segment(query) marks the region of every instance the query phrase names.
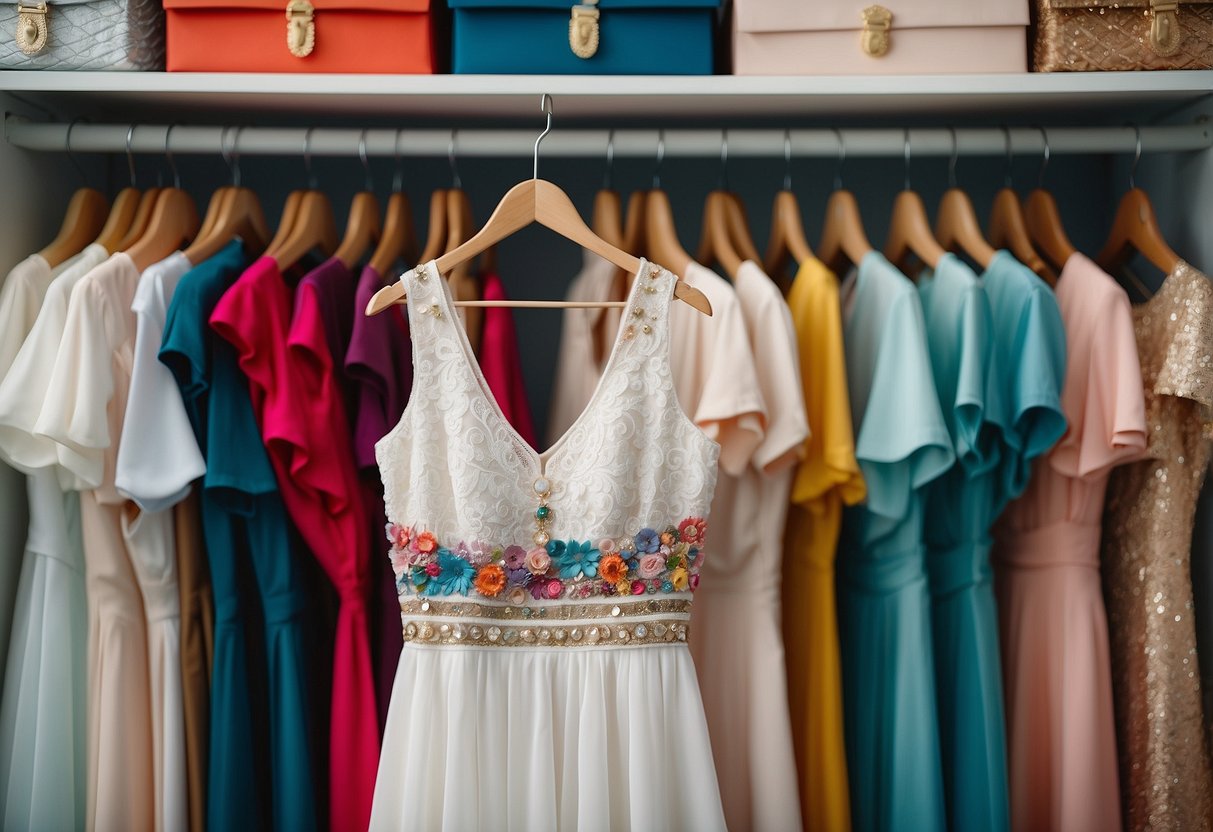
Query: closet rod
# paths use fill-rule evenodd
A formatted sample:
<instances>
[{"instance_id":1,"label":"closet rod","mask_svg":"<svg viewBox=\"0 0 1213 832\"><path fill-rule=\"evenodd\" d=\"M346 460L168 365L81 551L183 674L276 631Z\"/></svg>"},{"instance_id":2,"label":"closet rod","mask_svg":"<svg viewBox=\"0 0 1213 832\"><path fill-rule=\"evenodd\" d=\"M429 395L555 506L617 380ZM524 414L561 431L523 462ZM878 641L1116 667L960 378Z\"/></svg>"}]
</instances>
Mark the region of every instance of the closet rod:
<instances>
[{"instance_id":1,"label":"closet rod","mask_svg":"<svg viewBox=\"0 0 1213 832\"><path fill-rule=\"evenodd\" d=\"M1046 127L1051 154L1132 154L1136 149L1134 127ZM451 130L373 128L366 132L366 153L375 156L446 156L452 145ZM530 129L471 129L457 130L457 152L460 157L532 157L535 131ZM1213 124L1185 124L1141 127L1141 152L1148 153L1199 151L1213 147ZM308 128L242 127L237 134L239 155L303 155ZM8 114L5 120L5 139L14 146L35 151L65 151L68 123L41 123ZM846 157L902 157L905 149L903 128L843 128ZM543 157L595 158L604 154L608 141L608 129L557 129L544 141ZM172 126L171 149L174 154L220 154L225 132L228 151L237 140L236 127L179 125ZM123 153L126 149L130 124L93 124L77 122L70 133L73 152ZM721 150L721 129L665 129L665 157L718 157ZM728 129L728 151L732 156L784 157L784 129ZM362 129L357 128L317 128L312 130L307 150L314 156L357 156ZM955 130L957 150L964 156L1004 156L1007 138L1001 127L961 128ZM792 155L796 157L836 158L839 138L833 129L807 128L790 130ZM658 139L657 129L614 130L615 157L655 158ZM952 132L946 127L910 129L912 156L949 156L953 153ZM136 124L129 144L133 153L162 154L168 125ZM1010 128L1011 148L1016 155L1041 155L1045 147L1040 129L1034 127Z\"/></svg>"}]
</instances>

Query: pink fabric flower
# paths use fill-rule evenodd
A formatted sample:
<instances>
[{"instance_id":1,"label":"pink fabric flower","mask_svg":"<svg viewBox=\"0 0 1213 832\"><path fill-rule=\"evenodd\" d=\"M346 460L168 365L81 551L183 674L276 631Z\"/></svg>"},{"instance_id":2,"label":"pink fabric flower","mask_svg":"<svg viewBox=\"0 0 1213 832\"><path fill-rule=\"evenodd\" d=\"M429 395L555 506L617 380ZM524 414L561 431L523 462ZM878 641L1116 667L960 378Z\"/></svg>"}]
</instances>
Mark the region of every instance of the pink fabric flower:
<instances>
[{"instance_id":1,"label":"pink fabric flower","mask_svg":"<svg viewBox=\"0 0 1213 832\"><path fill-rule=\"evenodd\" d=\"M690 588L692 592L696 591L699 585L700 577L698 573L693 573L690 577L689 582Z\"/></svg>"},{"instance_id":2,"label":"pink fabric flower","mask_svg":"<svg viewBox=\"0 0 1213 832\"><path fill-rule=\"evenodd\" d=\"M638 573L641 578L647 579L651 579L656 577L664 571L666 566L666 557L658 553L644 555L640 559L638 567Z\"/></svg>"},{"instance_id":3,"label":"pink fabric flower","mask_svg":"<svg viewBox=\"0 0 1213 832\"><path fill-rule=\"evenodd\" d=\"M516 545L510 545L505 549L504 556L506 567L510 569L519 569L525 567L527 552L523 547Z\"/></svg>"},{"instance_id":4,"label":"pink fabric flower","mask_svg":"<svg viewBox=\"0 0 1213 832\"><path fill-rule=\"evenodd\" d=\"M524 605L527 601L528 593L524 588L516 586L509 591L507 598L508 602L512 605L517 606Z\"/></svg>"},{"instance_id":5,"label":"pink fabric flower","mask_svg":"<svg viewBox=\"0 0 1213 832\"><path fill-rule=\"evenodd\" d=\"M398 577L404 573L409 567L409 553L401 548L393 547L390 552L390 559L393 571Z\"/></svg>"},{"instance_id":6,"label":"pink fabric flower","mask_svg":"<svg viewBox=\"0 0 1213 832\"><path fill-rule=\"evenodd\" d=\"M439 566L437 562L431 562L425 565L425 570L426 574L431 577L435 577L439 574L440 570Z\"/></svg>"},{"instance_id":7,"label":"pink fabric flower","mask_svg":"<svg viewBox=\"0 0 1213 832\"><path fill-rule=\"evenodd\" d=\"M645 582L642 580L634 580L631 585L631 595L644 595L647 589Z\"/></svg>"},{"instance_id":8,"label":"pink fabric flower","mask_svg":"<svg viewBox=\"0 0 1213 832\"><path fill-rule=\"evenodd\" d=\"M556 578L552 578L547 581L545 589L546 597L550 599L559 599L563 593L563 585L560 579Z\"/></svg>"},{"instance_id":9,"label":"pink fabric flower","mask_svg":"<svg viewBox=\"0 0 1213 832\"><path fill-rule=\"evenodd\" d=\"M492 548L489 544L479 541L474 541L468 546L469 552L469 559L476 567L482 567L490 563L492 555Z\"/></svg>"},{"instance_id":10,"label":"pink fabric flower","mask_svg":"<svg viewBox=\"0 0 1213 832\"><path fill-rule=\"evenodd\" d=\"M598 548L602 556L613 554L619 552L619 547L616 541L611 538L604 538L598 542Z\"/></svg>"},{"instance_id":11,"label":"pink fabric flower","mask_svg":"<svg viewBox=\"0 0 1213 832\"><path fill-rule=\"evenodd\" d=\"M525 558L525 563L526 567L532 574L539 575L545 574L551 566L551 559L546 550L542 548L535 548L527 552Z\"/></svg>"}]
</instances>

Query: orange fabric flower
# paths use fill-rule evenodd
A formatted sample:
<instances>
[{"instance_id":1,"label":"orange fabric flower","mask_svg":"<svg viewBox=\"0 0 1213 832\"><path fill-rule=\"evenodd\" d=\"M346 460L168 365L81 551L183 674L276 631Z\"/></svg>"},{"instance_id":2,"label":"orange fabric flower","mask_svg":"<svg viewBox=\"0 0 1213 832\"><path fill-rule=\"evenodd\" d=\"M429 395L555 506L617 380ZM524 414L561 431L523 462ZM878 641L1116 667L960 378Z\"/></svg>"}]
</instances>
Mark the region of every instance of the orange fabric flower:
<instances>
[{"instance_id":1,"label":"orange fabric flower","mask_svg":"<svg viewBox=\"0 0 1213 832\"><path fill-rule=\"evenodd\" d=\"M436 551L438 547L436 539L433 533L428 531L424 531L417 535L416 542L416 547L419 552L424 553L430 553Z\"/></svg>"},{"instance_id":2,"label":"orange fabric flower","mask_svg":"<svg viewBox=\"0 0 1213 832\"><path fill-rule=\"evenodd\" d=\"M598 565L599 572L603 580L612 584L618 584L626 577L627 571L627 565L623 559L617 554L612 554L601 559Z\"/></svg>"},{"instance_id":3,"label":"orange fabric flower","mask_svg":"<svg viewBox=\"0 0 1213 832\"><path fill-rule=\"evenodd\" d=\"M482 567L477 573L473 583L476 590L482 595L488 597L496 597L505 587L507 582L506 575L501 566L495 563L491 563Z\"/></svg>"}]
</instances>

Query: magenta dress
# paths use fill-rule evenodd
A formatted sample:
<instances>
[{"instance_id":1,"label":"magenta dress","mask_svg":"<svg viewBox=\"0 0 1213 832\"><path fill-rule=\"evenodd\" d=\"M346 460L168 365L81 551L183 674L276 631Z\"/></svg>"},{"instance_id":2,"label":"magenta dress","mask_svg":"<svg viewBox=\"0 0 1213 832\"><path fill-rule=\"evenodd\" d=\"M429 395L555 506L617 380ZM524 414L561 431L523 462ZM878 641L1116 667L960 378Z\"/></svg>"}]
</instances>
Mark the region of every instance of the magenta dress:
<instances>
[{"instance_id":1,"label":"magenta dress","mask_svg":"<svg viewBox=\"0 0 1213 832\"><path fill-rule=\"evenodd\" d=\"M512 312L509 308L486 308L484 316L481 343L478 357L483 375L502 413L510 424L531 447L536 447L536 437L526 394ZM505 300L506 296L502 282L496 274L490 273L483 277L483 300Z\"/></svg>"},{"instance_id":2,"label":"magenta dress","mask_svg":"<svg viewBox=\"0 0 1213 832\"><path fill-rule=\"evenodd\" d=\"M1106 611L1102 597L1099 560L1102 510L1110 471L1117 465L1142 456L1146 442L1144 398L1131 309L1126 293L1090 259L1076 253L1067 261L1055 289L1067 340L1067 367L1061 403L1069 426L1058 446L1036 462L1028 491L1007 509L997 528L995 558L1006 703L1012 829L1018 832L1114 832L1122 828Z\"/></svg>"}]
</instances>

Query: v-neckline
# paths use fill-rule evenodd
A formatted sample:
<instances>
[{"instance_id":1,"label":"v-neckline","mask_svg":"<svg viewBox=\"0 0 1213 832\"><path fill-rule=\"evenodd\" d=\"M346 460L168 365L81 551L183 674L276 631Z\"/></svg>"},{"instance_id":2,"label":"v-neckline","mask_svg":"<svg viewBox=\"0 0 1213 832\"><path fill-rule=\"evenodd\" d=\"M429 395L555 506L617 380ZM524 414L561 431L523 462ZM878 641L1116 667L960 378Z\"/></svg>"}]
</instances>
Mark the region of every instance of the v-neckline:
<instances>
[{"instance_id":1,"label":"v-neckline","mask_svg":"<svg viewBox=\"0 0 1213 832\"><path fill-rule=\"evenodd\" d=\"M509 421L487 382L463 324L456 312L449 286L438 270L434 259L430 261L423 268L441 284L444 313L450 316L457 333L457 338L464 361L474 380L479 394L509 434L514 444L524 452L533 469L530 473L536 478L547 478L547 466L572 434L588 419L594 410L625 341L626 324L638 295L642 277L652 265L642 257L633 280L609 356L590 399L574 421L549 447L541 452L525 439Z\"/></svg>"}]
</instances>

